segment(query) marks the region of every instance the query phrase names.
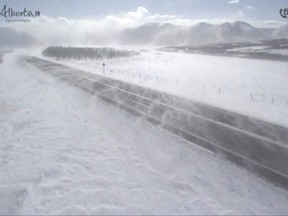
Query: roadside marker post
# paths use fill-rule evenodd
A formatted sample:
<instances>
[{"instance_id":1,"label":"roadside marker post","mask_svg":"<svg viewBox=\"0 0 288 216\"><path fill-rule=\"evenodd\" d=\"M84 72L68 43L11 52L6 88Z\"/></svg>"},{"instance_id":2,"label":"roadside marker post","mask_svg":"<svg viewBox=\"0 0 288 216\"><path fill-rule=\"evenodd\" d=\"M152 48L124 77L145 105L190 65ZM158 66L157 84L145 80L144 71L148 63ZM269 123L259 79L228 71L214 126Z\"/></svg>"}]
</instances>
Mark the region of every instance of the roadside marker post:
<instances>
[{"instance_id":1,"label":"roadside marker post","mask_svg":"<svg viewBox=\"0 0 288 216\"><path fill-rule=\"evenodd\" d=\"M105 63L103 63L103 75L105 75Z\"/></svg>"}]
</instances>

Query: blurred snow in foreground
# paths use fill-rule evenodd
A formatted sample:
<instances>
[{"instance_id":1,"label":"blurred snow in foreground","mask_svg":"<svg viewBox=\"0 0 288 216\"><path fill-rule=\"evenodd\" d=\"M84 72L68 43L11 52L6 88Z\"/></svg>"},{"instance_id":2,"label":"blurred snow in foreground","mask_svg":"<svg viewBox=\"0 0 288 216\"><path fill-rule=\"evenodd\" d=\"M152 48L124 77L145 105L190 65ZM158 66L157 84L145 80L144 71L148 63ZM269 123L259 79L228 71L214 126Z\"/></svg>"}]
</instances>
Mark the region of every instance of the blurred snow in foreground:
<instances>
[{"instance_id":1,"label":"blurred snow in foreground","mask_svg":"<svg viewBox=\"0 0 288 216\"><path fill-rule=\"evenodd\" d=\"M17 60L15 54L10 54L5 57L5 63L0 65L0 214L62 214L169 214L173 215L181 214L288 214L287 192L204 150L142 120L101 101L94 97L56 80L26 64ZM233 82L241 81L236 76ZM166 62L169 66L169 57Z\"/></svg>"}]
</instances>

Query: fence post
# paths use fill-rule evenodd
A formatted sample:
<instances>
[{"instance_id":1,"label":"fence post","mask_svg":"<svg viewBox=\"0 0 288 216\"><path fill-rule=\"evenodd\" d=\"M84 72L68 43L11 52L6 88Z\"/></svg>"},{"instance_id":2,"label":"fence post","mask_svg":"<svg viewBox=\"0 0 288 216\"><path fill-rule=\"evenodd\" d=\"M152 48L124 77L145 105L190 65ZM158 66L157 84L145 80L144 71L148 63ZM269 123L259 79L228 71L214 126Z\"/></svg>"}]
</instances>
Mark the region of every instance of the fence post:
<instances>
[{"instance_id":1,"label":"fence post","mask_svg":"<svg viewBox=\"0 0 288 216\"><path fill-rule=\"evenodd\" d=\"M251 100L254 101L254 98L252 93L250 93Z\"/></svg>"}]
</instances>

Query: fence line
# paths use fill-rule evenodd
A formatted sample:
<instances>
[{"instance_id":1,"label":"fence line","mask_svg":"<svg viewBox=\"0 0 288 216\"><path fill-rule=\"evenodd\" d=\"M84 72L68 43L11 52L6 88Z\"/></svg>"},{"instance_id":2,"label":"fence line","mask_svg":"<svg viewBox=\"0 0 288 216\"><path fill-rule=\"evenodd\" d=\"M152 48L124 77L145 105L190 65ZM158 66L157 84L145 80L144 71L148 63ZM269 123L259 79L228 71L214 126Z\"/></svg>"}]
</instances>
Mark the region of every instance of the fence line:
<instances>
[{"instance_id":1,"label":"fence line","mask_svg":"<svg viewBox=\"0 0 288 216\"><path fill-rule=\"evenodd\" d=\"M212 90L208 88L207 89L207 83L202 81L203 80L191 80L191 78L190 77L188 81L184 80L174 79L170 77L160 76L162 75L155 75L153 78L153 75L144 72L146 71L137 72L115 69L108 69L109 73L113 76L114 75L127 76L136 79L153 81L160 82L168 84L176 85L185 86L189 88L198 88L208 92ZM247 93L249 96L251 102L256 103L269 103L272 105L279 105L284 106L288 108L288 95L267 94L251 92L251 91ZM209 86L213 86L216 92L218 89L218 93L225 96L225 87L221 86L214 85L208 85ZM226 90L230 88L226 86Z\"/></svg>"}]
</instances>

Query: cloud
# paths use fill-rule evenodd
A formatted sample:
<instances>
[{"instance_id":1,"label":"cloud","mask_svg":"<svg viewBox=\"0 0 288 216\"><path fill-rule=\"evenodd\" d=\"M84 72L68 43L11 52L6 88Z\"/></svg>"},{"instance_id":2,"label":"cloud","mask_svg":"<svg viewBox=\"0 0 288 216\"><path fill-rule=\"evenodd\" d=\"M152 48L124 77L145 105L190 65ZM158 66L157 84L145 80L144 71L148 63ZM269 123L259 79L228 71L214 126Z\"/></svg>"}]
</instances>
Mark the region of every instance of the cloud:
<instances>
[{"instance_id":1,"label":"cloud","mask_svg":"<svg viewBox=\"0 0 288 216\"><path fill-rule=\"evenodd\" d=\"M249 5L245 7L245 9L250 10L255 10L256 8Z\"/></svg>"},{"instance_id":2,"label":"cloud","mask_svg":"<svg viewBox=\"0 0 288 216\"><path fill-rule=\"evenodd\" d=\"M28 23L22 23L18 22L12 23L3 23L8 27L12 27L19 31L23 31L27 33L45 44L74 44L75 41L80 44L95 44L97 41L100 44L111 42L114 37L113 36L126 28L130 28L139 26L149 22L155 22L162 23L171 22L169 23L177 22L177 24L188 24L190 20L180 19L175 15L155 14L151 14L147 8L143 7L139 7L133 11L123 12L119 15L108 15L100 19L91 19L87 20L81 19L71 19L64 17L51 18L43 15L33 19Z\"/></svg>"},{"instance_id":3,"label":"cloud","mask_svg":"<svg viewBox=\"0 0 288 216\"><path fill-rule=\"evenodd\" d=\"M287 24L287 22L283 21L267 20L262 23L263 27L277 28L283 26Z\"/></svg>"},{"instance_id":4,"label":"cloud","mask_svg":"<svg viewBox=\"0 0 288 216\"><path fill-rule=\"evenodd\" d=\"M226 3L230 4L236 4L240 2L240 0L231 0Z\"/></svg>"},{"instance_id":5,"label":"cloud","mask_svg":"<svg viewBox=\"0 0 288 216\"><path fill-rule=\"evenodd\" d=\"M242 11L240 9L237 13L239 17L244 17L244 15Z\"/></svg>"},{"instance_id":6,"label":"cloud","mask_svg":"<svg viewBox=\"0 0 288 216\"><path fill-rule=\"evenodd\" d=\"M122 31L123 29L136 27L151 22L164 23L168 23L185 26L190 26L200 22L205 22L213 24L219 24L225 22L231 22L239 20L244 20L249 22L244 15L243 11L239 10L234 19L221 18L221 19L204 20L194 19L188 19L174 15L158 14L160 13L152 14L146 7L139 7L133 11L123 12L119 15L108 15L100 19L71 19L64 17L51 18L43 15L33 19L28 23L17 22L13 23L1 23L1 26L11 27L19 31L23 31L32 36L45 45L51 45L49 44L58 45L60 44L65 45L79 45L83 44L88 45L117 43L115 35ZM266 24L262 21L261 25L273 26L280 25L279 22L275 23L272 21L267 22Z\"/></svg>"},{"instance_id":7,"label":"cloud","mask_svg":"<svg viewBox=\"0 0 288 216\"><path fill-rule=\"evenodd\" d=\"M167 21L176 19L178 17L175 15L167 15L153 14L155 15L148 16L147 19L155 21L160 21L162 20Z\"/></svg>"},{"instance_id":8,"label":"cloud","mask_svg":"<svg viewBox=\"0 0 288 216\"><path fill-rule=\"evenodd\" d=\"M125 12L118 16L113 15L109 15L99 19L84 20L82 19L75 20L64 17L50 18L52 17L42 16L30 20L32 22L24 23L19 22L11 23L3 23L3 26L12 27L19 31L24 31L43 43L60 44L64 43L68 44L73 43L76 41L80 44L82 43L89 44L89 43L93 44L96 42L103 43L106 41L111 41L111 37L125 28L135 27L148 22L164 20L173 17L157 14L150 14L147 8L143 7L139 7L134 11Z\"/></svg>"},{"instance_id":9,"label":"cloud","mask_svg":"<svg viewBox=\"0 0 288 216\"><path fill-rule=\"evenodd\" d=\"M140 18L145 16L145 14L149 14L149 10L148 12L147 8L143 7L138 7L136 11L134 12L128 12L126 16L132 18Z\"/></svg>"}]
</instances>

